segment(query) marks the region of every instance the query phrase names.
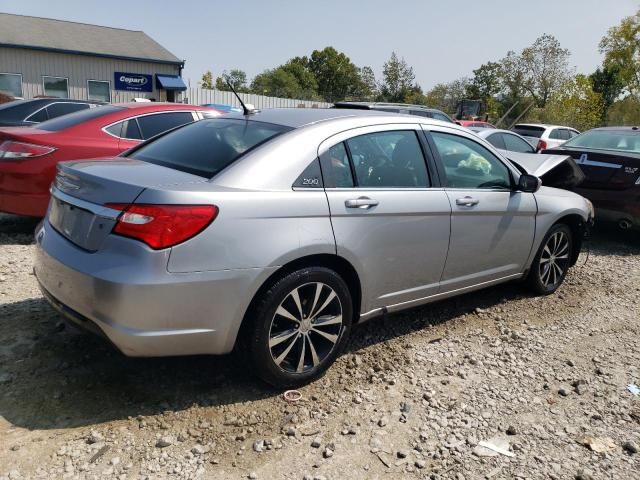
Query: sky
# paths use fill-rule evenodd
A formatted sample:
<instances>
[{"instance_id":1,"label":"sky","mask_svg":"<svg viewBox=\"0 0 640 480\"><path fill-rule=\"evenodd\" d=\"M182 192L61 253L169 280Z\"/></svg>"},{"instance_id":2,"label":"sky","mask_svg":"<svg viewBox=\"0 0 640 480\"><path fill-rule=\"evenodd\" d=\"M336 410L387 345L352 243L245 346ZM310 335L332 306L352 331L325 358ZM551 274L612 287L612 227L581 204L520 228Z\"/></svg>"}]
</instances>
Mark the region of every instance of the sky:
<instances>
[{"instance_id":1,"label":"sky","mask_svg":"<svg viewBox=\"0 0 640 480\"><path fill-rule=\"evenodd\" d=\"M251 78L266 69L278 66L294 56L310 55L313 50L332 46L348 55L357 66L370 65L380 80L383 64L394 51L413 67L417 81L426 91L438 83L472 75L472 70L486 62L500 60L509 50L520 51L544 33L552 34L572 53L570 62L578 73L591 73L602 61L597 45L607 30L640 9L640 0L392 0L225 0L182 0L175 2L164 0L116 0L102 1L80 0L0 0L0 12L46 17L144 31L179 58L186 60L183 77L196 87L204 71L211 70L216 76L226 69L241 68Z\"/></svg>"}]
</instances>

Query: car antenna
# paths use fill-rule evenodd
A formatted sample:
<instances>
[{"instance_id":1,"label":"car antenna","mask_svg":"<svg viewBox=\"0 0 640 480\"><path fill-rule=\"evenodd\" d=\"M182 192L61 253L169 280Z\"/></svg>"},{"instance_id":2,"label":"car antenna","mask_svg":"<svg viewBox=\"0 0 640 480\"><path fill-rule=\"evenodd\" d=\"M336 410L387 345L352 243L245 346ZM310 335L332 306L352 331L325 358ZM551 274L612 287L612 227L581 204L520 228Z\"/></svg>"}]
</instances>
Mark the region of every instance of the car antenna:
<instances>
[{"instance_id":1,"label":"car antenna","mask_svg":"<svg viewBox=\"0 0 640 480\"><path fill-rule=\"evenodd\" d=\"M241 105L243 109L243 115L249 115L259 112L250 103L248 107L241 98L234 88L230 81L228 74L224 76L226 82L228 86L237 98Z\"/></svg>"}]
</instances>

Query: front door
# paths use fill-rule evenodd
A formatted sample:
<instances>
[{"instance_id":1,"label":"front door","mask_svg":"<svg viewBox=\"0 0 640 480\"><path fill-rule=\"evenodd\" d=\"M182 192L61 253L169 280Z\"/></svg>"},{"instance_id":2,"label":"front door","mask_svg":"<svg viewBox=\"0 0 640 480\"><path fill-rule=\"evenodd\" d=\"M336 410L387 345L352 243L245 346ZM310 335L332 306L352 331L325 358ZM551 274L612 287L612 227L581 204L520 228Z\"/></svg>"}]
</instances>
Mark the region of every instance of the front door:
<instances>
[{"instance_id":1,"label":"front door","mask_svg":"<svg viewBox=\"0 0 640 480\"><path fill-rule=\"evenodd\" d=\"M387 125L353 130L331 138L321 145L319 151L326 193L328 198L338 254L351 262L357 269L362 282L362 313L426 297L437 293L448 249L451 210L445 191L439 187L430 173L425 160L425 144L418 126L406 125Z\"/></svg>"},{"instance_id":2,"label":"front door","mask_svg":"<svg viewBox=\"0 0 640 480\"><path fill-rule=\"evenodd\" d=\"M442 291L450 291L520 274L524 271L533 242L537 207L533 194L514 191L514 172L486 147L469 137L457 134L432 131L431 136L439 159L448 197L452 207L451 236L448 258L442 278Z\"/></svg>"}]
</instances>

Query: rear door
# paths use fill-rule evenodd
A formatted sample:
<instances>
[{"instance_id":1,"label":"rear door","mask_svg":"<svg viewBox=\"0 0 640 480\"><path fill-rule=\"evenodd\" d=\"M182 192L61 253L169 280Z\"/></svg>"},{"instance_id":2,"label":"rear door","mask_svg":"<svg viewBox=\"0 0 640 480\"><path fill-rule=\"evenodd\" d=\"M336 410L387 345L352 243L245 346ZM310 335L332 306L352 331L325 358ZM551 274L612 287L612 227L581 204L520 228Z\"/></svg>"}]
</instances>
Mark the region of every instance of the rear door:
<instances>
[{"instance_id":1,"label":"rear door","mask_svg":"<svg viewBox=\"0 0 640 480\"><path fill-rule=\"evenodd\" d=\"M513 187L517 173L507 166L499 157L472 137L456 130L442 130L432 129L428 135L434 147L443 182L452 208L451 235L448 257L442 278L442 291L450 291L516 275L523 272L533 243L537 207L533 194L514 191Z\"/></svg>"},{"instance_id":2,"label":"rear door","mask_svg":"<svg viewBox=\"0 0 640 480\"><path fill-rule=\"evenodd\" d=\"M444 267L448 247L451 210L447 196L434 174L433 163L418 125L399 124L354 129L327 139L319 148L324 183L329 204L338 254L349 260L357 269L363 281L362 313L438 294L440 277Z\"/></svg>"}]
</instances>

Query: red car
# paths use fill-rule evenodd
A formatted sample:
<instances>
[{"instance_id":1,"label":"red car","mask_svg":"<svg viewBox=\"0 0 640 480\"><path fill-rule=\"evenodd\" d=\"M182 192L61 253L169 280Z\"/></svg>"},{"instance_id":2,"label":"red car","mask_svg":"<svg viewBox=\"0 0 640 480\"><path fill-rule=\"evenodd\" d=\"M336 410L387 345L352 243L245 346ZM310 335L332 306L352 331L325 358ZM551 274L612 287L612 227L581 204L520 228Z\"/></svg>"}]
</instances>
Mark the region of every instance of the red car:
<instances>
[{"instance_id":1,"label":"red car","mask_svg":"<svg viewBox=\"0 0 640 480\"><path fill-rule=\"evenodd\" d=\"M0 212L40 217L45 216L49 200L49 188L55 176L57 163L69 160L115 156L147 139L175 127L207 117L220 115L218 110L193 105L151 102L107 105L81 111L50 120L33 127L12 127L0 128Z\"/></svg>"},{"instance_id":2,"label":"red car","mask_svg":"<svg viewBox=\"0 0 640 480\"><path fill-rule=\"evenodd\" d=\"M495 129L496 127L488 122L472 120L455 120L457 121L455 122L464 127L487 128L491 128Z\"/></svg>"}]
</instances>

